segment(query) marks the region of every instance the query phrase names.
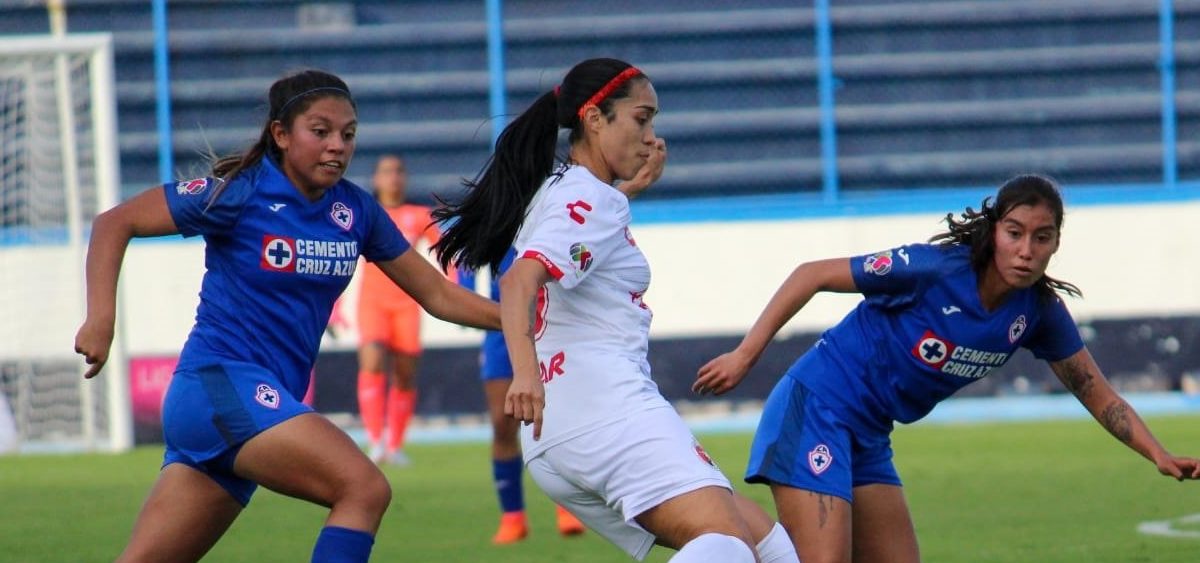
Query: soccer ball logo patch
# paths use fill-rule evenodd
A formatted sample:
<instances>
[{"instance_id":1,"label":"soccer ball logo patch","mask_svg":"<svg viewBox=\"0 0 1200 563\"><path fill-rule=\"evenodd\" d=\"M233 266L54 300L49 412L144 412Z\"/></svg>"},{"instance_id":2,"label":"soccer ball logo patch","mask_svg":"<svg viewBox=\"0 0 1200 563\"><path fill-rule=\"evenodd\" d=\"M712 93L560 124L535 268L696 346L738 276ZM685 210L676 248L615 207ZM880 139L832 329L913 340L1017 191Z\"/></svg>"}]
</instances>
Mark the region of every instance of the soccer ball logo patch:
<instances>
[{"instance_id":1,"label":"soccer ball logo patch","mask_svg":"<svg viewBox=\"0 0 1200 563\"><path fill-rule=\"evenodd\" d=\"M279 407L280 397L278 392L270 386L265 384L260 384L256 386L255 399L259 404L272 409L276 409Z\"/></svg>"},{"instance_id":2,"label":"soccer ball logo patch","mask_svg":"<svg viewBox=\"0 0 1200 563\"><path fill-rule=\"evenodd\" d=\"M832 465L833 457L825 444L818 444L808 455L808 459L811 471L816 475L820 475Z\"/></svg>"},{"instance_id":3,"label":"soccer ball logo patch","mask_svg":"<svg viewBox=\"0 0 1200 563\"><path fill-rule=\"evenodd\" d=\"M696 453L700 460L715 468L717 466L711 458L703 447L698 441L694 441L694 449Z\"/></svg>"},{"instance_id":4,"label":"soccer ball logo patch","mask_svg":"<svg viewBox=\"0 0 1200 563\"><path fill-rule=\"evenodd\" d=\"M574 243L570 248L570 253L573 264L580 273L585 272L589 269L592 263L593 256L589 249L582 243Z\"/></svg>"}]
</instances>

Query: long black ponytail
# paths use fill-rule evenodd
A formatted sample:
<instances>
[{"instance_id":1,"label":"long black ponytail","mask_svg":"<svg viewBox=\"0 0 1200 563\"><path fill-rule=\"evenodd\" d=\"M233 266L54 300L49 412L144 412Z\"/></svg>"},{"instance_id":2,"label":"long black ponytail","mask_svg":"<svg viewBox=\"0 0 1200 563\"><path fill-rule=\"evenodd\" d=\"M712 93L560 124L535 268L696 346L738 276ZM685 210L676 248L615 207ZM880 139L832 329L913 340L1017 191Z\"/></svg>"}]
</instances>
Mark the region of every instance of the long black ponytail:
<instances>
[{"instance_id":1,"label":"long black ponytail","mask_svg":"<svg viewBox=\"0 0 1200 563\"><path fill-rule=\"evenodd\" d=\"M632 79L646 77L628 63L614 59L592 59L579 63L568 72L560 86L541 95L530 107L507 126L497 140L494 151L475 180L463 182L468 191L459 203L446 203L433 211L434 220L445 228L441 238L433 247L444 270L452 265L473 269L489 266L496 271L515 238L523 222L526 209L543 183L552 173L556 164L556 149L559 128L571 129L569 142L573 143L583 138L583 129L579 115L584 107L595 105L609 120L613 119L612 106L614 101L628 97Z\"/></svg>"}]
</instances>

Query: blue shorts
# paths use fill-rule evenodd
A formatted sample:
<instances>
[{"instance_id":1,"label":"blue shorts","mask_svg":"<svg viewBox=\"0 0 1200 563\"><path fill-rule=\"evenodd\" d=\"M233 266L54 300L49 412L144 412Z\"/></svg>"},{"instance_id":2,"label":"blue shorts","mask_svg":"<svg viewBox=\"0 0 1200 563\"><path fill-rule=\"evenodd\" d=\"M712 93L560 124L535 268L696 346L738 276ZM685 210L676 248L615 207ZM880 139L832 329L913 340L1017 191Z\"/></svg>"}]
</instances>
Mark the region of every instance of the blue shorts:
<instances>
[{"instance_id":1,"label":"blue shorts","mask_svg":"<svg viewBox=\"0 0 1200 563\"><path fill-rule=\"evenodd\" d=\"M767 399L753 442L745 480L749 483L772 483L839 497L853 504L852 488L869 484L902 485L892 462L892 452L889 435L876 430L855 427L796 379L785 374L777 384Z\"/></svg>"},{"instance_id":2,"label":"blue shorts","mask_svg":"<svg viewBox=\"0 0 1200 563\"><path fill-rule=\"evenodd\" d=\"M298 415L314 411L288 393L273 373L257 365L239 362L226 362L192 369L181 369L176 371L165 396L163 406L163 431L166 445L163 467L173 463L183 463L208 475L244 506L248 503L256 487L255 482L235 476L232 463L244 443L261 432Z\"/></svg>"},{"instance_id":3,"label":"blue shorts","mask_svg":"<svg viewBox=\"0 0 1200 563\"><path fill-rule=\"evenodd\" d=\"M513 371L505 341L501 332L495 331L487 331L480 352L480 374L481 380L486 381L502 379L512 379Z\"/></svg>"}]
</instances>

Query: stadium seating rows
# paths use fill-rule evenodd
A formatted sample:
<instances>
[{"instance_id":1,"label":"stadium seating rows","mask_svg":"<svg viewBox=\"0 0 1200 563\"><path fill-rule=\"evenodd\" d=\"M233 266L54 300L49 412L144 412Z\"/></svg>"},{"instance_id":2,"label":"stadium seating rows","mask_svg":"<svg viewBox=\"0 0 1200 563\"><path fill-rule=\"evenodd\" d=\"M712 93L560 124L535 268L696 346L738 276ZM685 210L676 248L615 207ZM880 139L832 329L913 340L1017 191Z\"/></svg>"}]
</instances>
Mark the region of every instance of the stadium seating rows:
<instances>
[{"instance_id":1,"label":"stadium seating rows","mask_svg":"<svg viewBox=\"0 0 1200 563\"><path fill-rule=\"evenodd\" d=\"M1152 183L1161 180L1158 3L1117 0L975 0L908 2L838 0L832 12L837 83L839 171L844 189L993 185L1013 172L1037 169L1068 183ZM356 93L363 129L351 178L363 182L376 155L397 150L409 157L415 196L452 190L486 159L489 133L484 13L479 0L327 1L174 0L170 2L173 126L177 168L183 176L203 172L202 150L233 151L254 139L261 121L267 84L287 70L311 65L342 74ZM510 0L505 3L510 112L518 112L576 61L590 56L617 56L642 66L654 80L663 108L658 131L670 140L671 164L660 188L647 197L674 197L820 190L821 171L812 8L790 0L665 0L646 13L643 4L625 0L610 2ZM115 32L123 183L126 195L154 182L157 174L153 68L149 2L129 0L72 0L68 17L70 30ZM1200 176L1200 0L1175 0L1180 173L1184 179ZM24 5L0 17L0 33L45 33L48 28L44 6Z\"/></svg>"}]
</instances>

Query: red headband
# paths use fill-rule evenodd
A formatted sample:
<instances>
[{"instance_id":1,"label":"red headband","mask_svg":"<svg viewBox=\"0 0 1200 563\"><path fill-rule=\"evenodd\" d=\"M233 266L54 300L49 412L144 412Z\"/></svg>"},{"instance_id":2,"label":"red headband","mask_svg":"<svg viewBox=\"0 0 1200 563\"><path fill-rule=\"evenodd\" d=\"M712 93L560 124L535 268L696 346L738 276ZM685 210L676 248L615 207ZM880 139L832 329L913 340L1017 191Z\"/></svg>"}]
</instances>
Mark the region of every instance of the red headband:
<instances>
[{"instance_id":1,"label":"red headband","mask_svg":"<svg viewBox=\"0 0 1200 563\"><path fill-rule=\"evenodd\" d=\"M613 78L582 105L577 112L577 116L582 120L587 107L592 106L596 106L609 96L614 91L631 78L643 74L638 68L631 66L620 73Z\"/></svg>"}]
</instances>

